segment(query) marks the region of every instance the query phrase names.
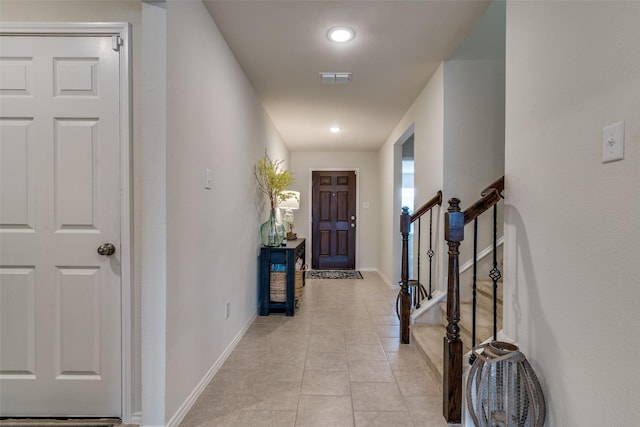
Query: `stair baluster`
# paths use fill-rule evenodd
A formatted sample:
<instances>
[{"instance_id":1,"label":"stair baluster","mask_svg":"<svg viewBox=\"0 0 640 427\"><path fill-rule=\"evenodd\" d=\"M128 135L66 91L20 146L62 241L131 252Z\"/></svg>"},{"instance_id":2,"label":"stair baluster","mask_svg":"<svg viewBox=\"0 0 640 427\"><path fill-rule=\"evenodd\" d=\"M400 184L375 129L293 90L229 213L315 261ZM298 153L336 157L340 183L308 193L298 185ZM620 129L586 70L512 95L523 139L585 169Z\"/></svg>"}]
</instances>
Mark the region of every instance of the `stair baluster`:
<instances>
[{"instance_id":1,"label":"stair baluster","mask_svg":"<svg viewBox=\"0 0 640 427\"><path fill-rule=\"evenodd\" d=\"M411 222L407 207L403 207L400 222L400 231L402 235L402 254L401 277L401 289L399 294L400 304L400 311L399 315L400 319L400 327L401 343L406 344L410 344L410 337L409 328L410 320L411 298L408 286L408 242L409 230Z\"/></svg>"},{"instance_id":2,"label":"stair baluster","mask_svg":"<svg viewBox=\"0 0 640 427\"><path fill-rule=\"evenodd\" d=\"M447 307L446 317L448 322L444 339L444 352L443 359L444 363L443 380L443 414L448 423L461 423L462 395L463 391L462 378L462 368L463 346L460 337L460 303L459 280L459 246L464 237L464 214L460 210L459 206L460 200L452 197L449 201L449 207L445 217L445 237L448 247L448 274Z\"/></svg>"},{"instance_id":3,"label":"stair baluster","mask_svg":"<svg viewBox=\"0 0 640 427\"><path fill-rule=\"evenodd\" d=\"M427 300L431 300L433 296L432 295L432 280L433 276L432 271L432 265L434 253L433 248L433 209L430 210L429 235L429 250L427 254L429 258L429 280L428 293Z\"/></svg>"},{"instance_id":4,"label":"stair baluster","mask_svg":"<svg viewBox=\"0 0 640 427\"><path fill-rule=\"evenodd\" d=\"M477 217L490 208L494 207L493 252L493 268L490 273L493 284L493 335L495 340L497 333L497 283L501 276L497 266L497 204L502 198L502 192L504 188L504 177L500 177L482 192L482 197L463 212L460 211L459 200L455 198L450 199L448 211L445 215L445 238L449 247L448 256L448 287L447 291L446 334L444 338L443 407L443 414L448 423L459 423L461 419L462 408L461 404L463 387L462 380L462 356L463 346L460 337L460 323L459 247L464 237L464 226L474 220L474 259L472 341L475 347L476 333L477 282L476 276L477 252Z\"/></svg>"},{"instance_id":5,"label":"stair baluster","mask_svg":"<svg viewBox=\"0 0 640 427\"><path fill-rule=\"evenodd\" d=\"M410 334L409 330L410 322L410 315L412 303L419 309L420 303L424 297L432 299L432 258L434 254L432 247L432 225L433 217L432 210L436 205L440 206L442 202L442 192L438 191L434 197L418 209L417 211L410 215L407 207L403 207L400 219L400 230L402 237L402 255L400 291L396 300L396 312L400 322L400 333L401 343L406 344L410 344ZM428 295L420 280L420 270L421 218L426 212L430 212L430 246L428 254L430 262L429 275L429 291ZM409 280L408 249L408 239L411 225L418 220L418 263L417 280Z\"/></svg>"},{"instance_id":6,"label":"stair baluster","mask_svg":"<svg viewBox=\"0 0 640 427\"><path fill-rule=\"evenodd\" d=\"M472 291L472 348L476 346L476 341L477 337L476 333L477 321L477 265L478 243L478 221L476 217L474 220L474 231L473 254L473 268ZM475 352L470 356L469 363L472 365L476 358Z\"/></svg>"},{"instance_id":7,"label":"stair baluster","mask_svg":"<svg viewBox=\"0 0 640 427\"><path fill-rule=\"evenodd\" d=\"M493 341L497 340L497 327L498 323L497 316L497 292L498 282L501 277L501 273L498 267L497 258L497 205L498 204L494 205L493 214L493 267L489 275L493 282Z\"/></svg>"}]
</instances>

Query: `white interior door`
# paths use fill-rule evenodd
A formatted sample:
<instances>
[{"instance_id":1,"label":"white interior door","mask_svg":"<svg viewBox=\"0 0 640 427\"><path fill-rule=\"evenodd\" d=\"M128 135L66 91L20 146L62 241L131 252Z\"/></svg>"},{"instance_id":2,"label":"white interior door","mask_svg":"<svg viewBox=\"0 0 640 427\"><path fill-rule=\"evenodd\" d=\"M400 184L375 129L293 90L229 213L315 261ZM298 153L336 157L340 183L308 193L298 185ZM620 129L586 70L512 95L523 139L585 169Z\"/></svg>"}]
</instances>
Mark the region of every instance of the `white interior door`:
<instances>
[{"instance_id":1,"label":"white interior door","mask_svg":"<svg viewBox=\"0 0 640 427\"><path fill-rule=\"evenodd\" d=\"M0 40L0 416L121 416L121 272L119 259L120 231L119 53L112 50L112 37L2 36ZM117 248L114 256L99 255L96 249L107 241Z\"/></svg>"}]
</instances>

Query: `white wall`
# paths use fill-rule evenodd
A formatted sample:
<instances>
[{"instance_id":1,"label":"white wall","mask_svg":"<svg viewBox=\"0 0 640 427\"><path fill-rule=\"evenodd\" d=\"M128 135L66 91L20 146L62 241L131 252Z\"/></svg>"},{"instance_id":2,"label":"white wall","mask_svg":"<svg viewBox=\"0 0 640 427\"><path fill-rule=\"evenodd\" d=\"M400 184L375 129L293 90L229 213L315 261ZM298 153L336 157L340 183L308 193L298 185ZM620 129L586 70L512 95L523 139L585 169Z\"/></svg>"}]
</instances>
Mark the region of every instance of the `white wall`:
<instances>
[{"instance_id":1,"label":"white wall","mask_svg":"<svg viewBox=\"0 0 640 427\"><path fill-rule=\"evenodd\" d=\"M481 190L504 174L505 26L505 1L496 0L489 6L453 56L444 66L444 119L443 212L448 208L448 201L452 196L461 200L460 206L463 211L481 197ZM493 239L493 212L487 212L478 219L478 249L482 250L491 246ZM463 263L473 258L473 224L469 223L465 230L465 238L460 247L460 258ZM461 276L461 300L472 300L471 274ZM499 213L498 224L502 223L502 202L498 206ZM497 236L503 234L501 226Z\"/></svg>"},{"instance_id":2,"label":"white wall","mask_svg":"<svg viewBox=\"0 0 640 427\"><path fill-rule=\"evenodd\" d=\"M414 134L415 184L415 200L417 208L436 194L442 188L443 144L443 123L444 79L443 66L441 65L406 113L378 152L379 171L380 217L380 246L378 262L380 272L388 283L395 284L400 280L400 255L401 237L399 230L399 218L401 206L400 193L394 187L399 183L397 171L401 149L395 144L404 142L406 131L413 126ZM434 241L439 242L434 250L441 253L441 240L436 237Z\"/></svg>"},{"instance_id":3,"label":"white wall","mask_svg":"<svg viewBox=\"0 0 640 427\"><path fill-rule=\"evenodd\" d=\"M622 1L584 2L516 2L509 2L507 9L506 104L506 132L505 321L507 334L516 339L538 373L546 396L549 426L636 425L640 419L640 309L640 271L638 267L640 248L640 57L638 53L640 3ZM620 121L626 122L625 160L613 163L602 164L602 127Z\"/></svg>"},{"instance_id":4,"label":"white wall","mask_svg":"<svg viewBox=\"0 0 640 427\"><path fill-rule=\"evenodd\" d=\"M363 270L376 270L378 265L379 233L378 227L380 210L378 184L378 158L376 152L291 152L291 164L296 182L290 188L301 192L300 209L294 212L295 222L295 231L299 237L307 237L306 263L310 266L312 249L311 244L311 199L310 190L311 170L332 169L358 169L360 173L357 177L359 202L357 224L356 261L356 268ZM363 203L369 203L369 208L363 208Z\"/></svg>"},{"instance_id":5,"label":"white wall","mask_svg":"<svg viewBox=\"0 0 640 427\"><path fill-rule=\"evenodd\" d=\"M482 189L504 173L504 91L505 1L496 1L491 4L453 56L444 66L444 185L445 198L454 197L461 199L463 209L479 198Z\"/></svg>"},{"instance_id":6,"label":"white wall","mask_svg":"<svg viewBox=\"0 0 640 427\"><path fill-rule=\"evenodd\" d=\"M253 166L267 147L270 156L288 161L288 152L262 107L254 91L204 6L201 2L168 2L167 133L167 319L166 414L169 421L218 361L228 347L256 313L259 243L259 226L267 217L265 200L256 190ZM213 170L213 190L204 190L204 168ZM224 306L227 301L231 304L230 319L224 320Z\"/></svg>"},{"instance_id":7,"label":"white wall","mask_svg":"<svg viewBox=\"0 0 640 427\"><path fill-rule=\"evenodd\" d=\"M167 167L152 159L164 146L143 146L141 107L145 99L159 90L148 85L149 75L142 79L143 33L152 37L157 28L143 28L141 1L98 1L11 1L1 0L0 17L3 21L128 22L132 24L133 114L134 231L135 265L135 365L133 413L139 413L142 407L140 390L146 390L146 415L142 413L144 425L160 425L168 423L214 366L232 341L257 311L257 287L258 227L267 217L265 200L256 192L252 166L266 148L272 157L282 159L289 165L289 153L201 2L159 2L161 9L168 8L167 120L165 129L153 129L158 136L166 131ZM148 282L147 290L153 290L152 297L166 299L166 343L150 331L140 334L142 306L159 300L141 299L141 271L165 270L167 283ZM162 258L141 253L141 249L157 232L149 228L149 219L163 219L156 216L142 218L150 200L166 192L167 263L162 262ZM151 366L157 372L148 372L146 379L159 374L158 380L141 386L140 343L146 349L145 366ZM207 166L214 171L214 190L203 190L204 170ZM226 301L231 301L231 317L225 321L223 308ZM167 347L166 355L154 353L155 349ZM165 295L159 295L154 286L160 286ZM153 389L164 384L167 390L160 391ZM143 133L149 137L152 129L148 128ZM157 307L147 307L146 314ZM167 182L162 179L166 172Z\"/></svg>"},{"instance_id":8,"label":"white wall","mask_svg":"<svg viewBox=\"0 0 640 427\"><path fill-rule=\"evenodd\" d=\"M379 152L381 201L381 239L379 264L382 275L395 284L400 277L400 245L399 222L400 206L395 189L398 165L393 163L398 154L396 144L402 141L403 133L413 125L415 134L415 206L418 207L435 195L438 190L443 190L443 206L434 216L434 247L436 264L435 282L442 285L444 281L447 246L443 240L443 217L451 197L461 198L463 210L480 197L480 190L504 173L504 2L495 2L490 5L451 59L441 65L391 134ZM423 233L423 247L428 244L428 233ZM422 253L422 265L428 265L428 258Z\"/></svg>"}]
</instances>

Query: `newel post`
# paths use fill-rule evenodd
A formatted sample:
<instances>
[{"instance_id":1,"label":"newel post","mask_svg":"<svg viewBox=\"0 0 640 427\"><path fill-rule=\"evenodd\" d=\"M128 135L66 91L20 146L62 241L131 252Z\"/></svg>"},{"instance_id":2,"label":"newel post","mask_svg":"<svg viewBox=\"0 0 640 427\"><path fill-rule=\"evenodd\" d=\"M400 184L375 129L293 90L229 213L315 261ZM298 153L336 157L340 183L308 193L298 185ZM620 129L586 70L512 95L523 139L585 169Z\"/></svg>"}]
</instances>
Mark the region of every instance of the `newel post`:
<instances>
[{"instance_id":1,"label":"newel post","mask_svg":"<svg viewBox=\"0 0 640 427\"><path fill-rule=\"evenodd\" d=\"M402 254L401 277L400 304L400 326L401 344L410 344L410 320L411 298L408 287L409 276L408 255L408 239L411 221L411 218L407 207L403 207L400 222L400 231L402 235Z\"/></svg>"},{"instance_id":2,"label":"newel post","mask_svg":"<svg viewBox=\"0 0 640 427\"><path fill-rule=\"evenodd\" d=\"M460 211L459 199L453 197L449 202L449 207L445 217L445 237L448 247L448 263L447 320L446 335L444 339L444 347L443 396L443 414L448 423L461 423L463 385L462 384L463 346L460 336L460 328L459 323L460 319L459 270L459 246L464 237L464 213Z\"/></svg>"}]
</instances>

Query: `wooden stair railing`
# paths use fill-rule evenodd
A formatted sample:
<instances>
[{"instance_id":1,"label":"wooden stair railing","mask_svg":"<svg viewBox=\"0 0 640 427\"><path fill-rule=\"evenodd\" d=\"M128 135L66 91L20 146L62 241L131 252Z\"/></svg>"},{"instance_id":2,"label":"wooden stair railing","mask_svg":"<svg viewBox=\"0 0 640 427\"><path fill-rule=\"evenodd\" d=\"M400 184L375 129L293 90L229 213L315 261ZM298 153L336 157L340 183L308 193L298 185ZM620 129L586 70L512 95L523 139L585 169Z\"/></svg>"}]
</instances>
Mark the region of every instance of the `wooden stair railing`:
<instances>
[{"instance_id":1,"label":"wooden stair railing","mask_svg":"<svg viewBox=\"0 0 640 427\"><path fill-rule=\"evenodd\" d=\"M432 291L431 287L432 271L432 259L433 255L432 244L432 223L433 219L432 212L433 207L442 205L442 192L438 191L435 196L410 215L407 208L403 206L400 221L400 231L402 235L401 287L396 305L397 314L400 319L400 331L401 343L406 344L410 344L410 316L412 301L419 308L423 293L426 293L427 299L431 299ZM420 281L420 251L418 248L418 278L416 282L416 286L412 297L409 287L410 280L409 277L408 243L411 224L416 221L420 222L421 217L428 212L430 213L430 246L428 254L429 256L429 289L428 294L422 290L424 289ZM418 236L418 244L420 247L420 233ZM419 234L421 230L419 227Z\"/></svg>"},{"instance_id":2,"label":"wooden stair railing","mask_svg":"<svg viewBox=\"0 0 640 427\"><path fill-rule=\"evenodd\" d=\"M464 239L464 226L472 221L492 207L495 207L502 198L502 193L504 189L504 176L495 181L482 191L482 197L463 212L459 208L460 200L456 198L449 199L449 207L445 216L445 237L448 247L448 274L447 297L447 321L446 334L444 338L443 373L443 415L448 423L461 423L463 385L462 380L463 344L460 335L460 316L459 249L461 243ZM494 225L495 223L495 209L494 211Z\"/></svg>"}]
</instances>

